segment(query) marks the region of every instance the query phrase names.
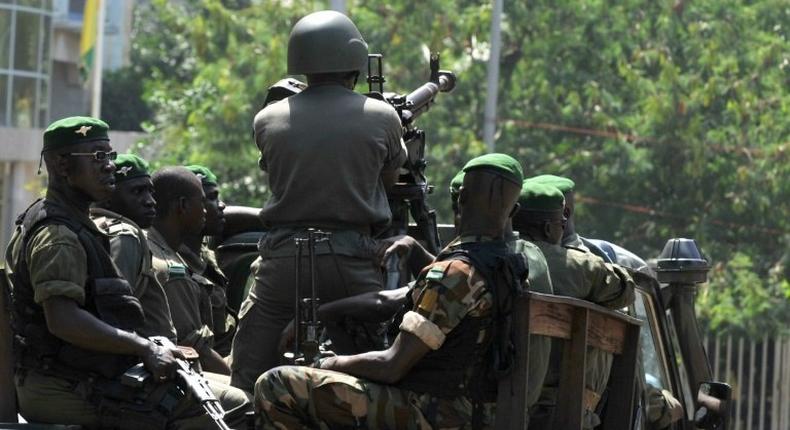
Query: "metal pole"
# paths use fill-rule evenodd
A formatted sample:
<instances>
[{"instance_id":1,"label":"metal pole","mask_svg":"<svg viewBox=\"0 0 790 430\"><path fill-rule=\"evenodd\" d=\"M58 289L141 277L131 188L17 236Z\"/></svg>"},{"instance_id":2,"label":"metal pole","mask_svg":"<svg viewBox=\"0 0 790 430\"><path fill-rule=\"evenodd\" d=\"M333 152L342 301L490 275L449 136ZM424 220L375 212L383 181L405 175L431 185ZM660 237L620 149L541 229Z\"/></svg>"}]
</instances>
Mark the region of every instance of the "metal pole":
<instances>
[{"instance_id":1,"label":"metal pole","mask_svg":"<svg viewBox=\"0 0 790 430\"><path fill-rule=\"evenodd\" d=\"M101 112L102 79L103 71L103 49L104 31L105 9L103 0L97 0L98 12L96 28L95 59L93 65L93 85L92 92L91 115L95 118L100 118Z\"/></svg>"},{"instance_id":2,"label":"metal pole","mask_svg":"<svg viewBox=\"0 0 790 430\"><path fill-rule=\"evenodd\" d=\"M487 95L484 113L484 119L483 138L486 144L488 152L494 152L495 148L496 118L497 99L498 95L499 65L501 48L501 18L503 6L503 0L494 0L491 25L490 52L487 70Z\"/></svg>"}]
</instances>

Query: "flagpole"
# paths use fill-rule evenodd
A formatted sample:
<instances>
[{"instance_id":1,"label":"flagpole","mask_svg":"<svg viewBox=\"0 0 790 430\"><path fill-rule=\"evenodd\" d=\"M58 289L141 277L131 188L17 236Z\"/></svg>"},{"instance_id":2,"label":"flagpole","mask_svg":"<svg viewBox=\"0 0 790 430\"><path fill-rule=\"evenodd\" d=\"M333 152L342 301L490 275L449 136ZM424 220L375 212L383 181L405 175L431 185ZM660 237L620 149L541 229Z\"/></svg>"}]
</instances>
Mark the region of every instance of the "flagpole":
<instances>
[{"instance_id":1,"label":"flagpole","mask_svg":"<svg viewBox=\"0 0 790 430\"><path fill-rule=\"evenodd\" d=\"M484 111L484 121L483 138L489 152L494 152L495 148L495 139L497 116L497 107L499 72L499 66L501 46L501 20L503 5L503 0L493 0L493 7L491 23L491 35L489 59L487 67L487 94Z\"/></svg>"},{"instance_id":2,"label":"flagpole","mask_svg":"<svg viewBox=\"0 0 790 430\"><path fill-rule=\"evenodd\" d=\"M94 49L93 72L92 79L93 77L91 112L91 116L95 118L100 118L101 112L102 79L103 71L103 49L104 29L105 13L103 0L97 0L98 13L96 27L96 40Z\"/></svg>"}]
</instances>

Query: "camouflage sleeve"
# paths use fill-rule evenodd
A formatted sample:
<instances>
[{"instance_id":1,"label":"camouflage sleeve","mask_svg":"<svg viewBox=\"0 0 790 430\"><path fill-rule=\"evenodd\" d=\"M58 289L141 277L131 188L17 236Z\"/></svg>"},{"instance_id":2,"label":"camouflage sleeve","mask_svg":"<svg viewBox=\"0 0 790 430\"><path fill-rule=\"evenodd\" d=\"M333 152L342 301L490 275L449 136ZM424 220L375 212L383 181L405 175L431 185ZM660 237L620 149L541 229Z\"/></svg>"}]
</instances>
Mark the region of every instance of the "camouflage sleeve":
<instances>
[{"instance_id":1,"label":"camouflage sleeve","mask_svg":"<svg viewBox=\"0 0 790 430\"><path fill-rule=\"evenodd\" d=\"M482 278L476 274L471 266L459 260L452 260L433 263L424 269L412 293L414 308L404 316L400 329L419 337L425 344L433 349L441 347L447 335L470 313L481 313L486 311L486 302L483 297L486 293L485 284Z\"/></svg>"},{"instance_id":2,"label":"camouflage sleeve","mask_svg":"<svg viewBox=\"0 0 790 430\"><path fill-rule=\"evenodd\" d=\"M121 234L110 238L110 251L112 259L121 274L133 288L135 295L139 297L136 287L140 279L143 255L139 239L129 234Z\"/></svg>"},{"instance_id":3,"label":"camouflage sleeve","mask_svg":"<svg viewBox=\"0 0 790 430\"><path fill-rule=\"evenodd\" d=\"M61 225L48 225L32 236L28 244L26 257L30 274L30 278L34 291L34 302L41 304L50 297L59 296L71 298L83 306L85 299L85 285L87 278L87 259L85 251L75 233Z\"/></svg>"},{"instance_id":4,"label":"camouflage sleeve","mask_svg":"<svg viewBox=\"0 0 790 430\"><path fill-rule=\"evenodd\" d=\"M589 257L587 261L590 269L585 272L589 274L592 287L590 295L585 299L612 309L618 309L633 303L634 299L634 292L635 284L628 270L616 264L605 263L601 258L587 253Z\"/></svg>"}]
</instances>

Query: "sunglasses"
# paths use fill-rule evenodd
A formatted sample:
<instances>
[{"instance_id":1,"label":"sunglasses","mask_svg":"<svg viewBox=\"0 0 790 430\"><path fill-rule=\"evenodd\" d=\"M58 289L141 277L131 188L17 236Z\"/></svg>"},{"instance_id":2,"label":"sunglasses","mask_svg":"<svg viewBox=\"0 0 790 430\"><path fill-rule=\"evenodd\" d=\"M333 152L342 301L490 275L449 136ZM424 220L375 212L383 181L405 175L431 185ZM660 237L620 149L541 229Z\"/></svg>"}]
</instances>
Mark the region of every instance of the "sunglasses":
<instances>
[{"instance_id":1,"label":"sunglasses","mask_svg":"<svg viewBox=\"0 0 790 430\"><path fill-rule=\"evenodd\" d=\"M105 162L109 160L111 161L116 159L118 154L116 151L95 151L97 152L77 153L69 153L66 155L73 156L88 156L93 157L95 161L101 162Z\"/></svg>"}]
</instances>

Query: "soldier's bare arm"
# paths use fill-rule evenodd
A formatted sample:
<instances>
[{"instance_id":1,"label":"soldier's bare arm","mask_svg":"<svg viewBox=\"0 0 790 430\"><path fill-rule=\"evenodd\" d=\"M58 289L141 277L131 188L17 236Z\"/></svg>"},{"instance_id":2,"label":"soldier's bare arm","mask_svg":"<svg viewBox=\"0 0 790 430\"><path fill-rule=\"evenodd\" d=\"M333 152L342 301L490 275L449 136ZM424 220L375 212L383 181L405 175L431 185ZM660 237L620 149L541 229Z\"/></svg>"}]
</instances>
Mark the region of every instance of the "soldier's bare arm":
<instances>
[{"instance_id":1,"label":"soldier's bare arm","mask_svg":"<svg viewBox=\"0 0 790 430\"><path fill-rule=\"evenodd\" d=\"M432 349L416 336L410 333L401 331L396 338L392 346L385 351L376 351L350 356L342 356L330 357L322 361L320 368L342 372L361 378L386 384L394 384L405 376L419 360Z\"/></svg>"},{"instance_id":2,"label":"soldier's bare arm","mask_svg":"<svg viewBox=\"0 0 790 430\"><path fill-rule=\"evenodd\" d=\"M147 368L157 377L168 376L175 372L176 364L174 357L183 358L183 354L175 350L168 350L158 346L152 342L135 334L111 326L100 320L82 308L72 299L61 296L51 296L42 303L48 328L51 333L64 341L86 349L107 353L138 356L142 358Z\"/></svg>"},{"instance_id":3,"label":"soldier's bare arm","mask_svg":"<svg viewBox=\"0 0 790 430\"><path fill-rule=\"evenodd\" d=\"M401 259L406 258L409 269L412 275L416 277L422 269L428 265L434 260L435 256L429 252L414 238L407 235L397 236L381 240L381 245L378 254L380 264L384 266L388 260L393 255L398 255Z\"/></svg>"},{"instance_id":4,"label":"soldier's bare arm","mask_svg":"<svg viewBox=\"0 0 790 430\"><path fill-rule=\"evenodd\" d=\"M221 355L212 348L207 348L200 356L200 362L204 371L226 375L230 375L231 370L228 364L224 360Z\"/></svg>"}]
</instances>

